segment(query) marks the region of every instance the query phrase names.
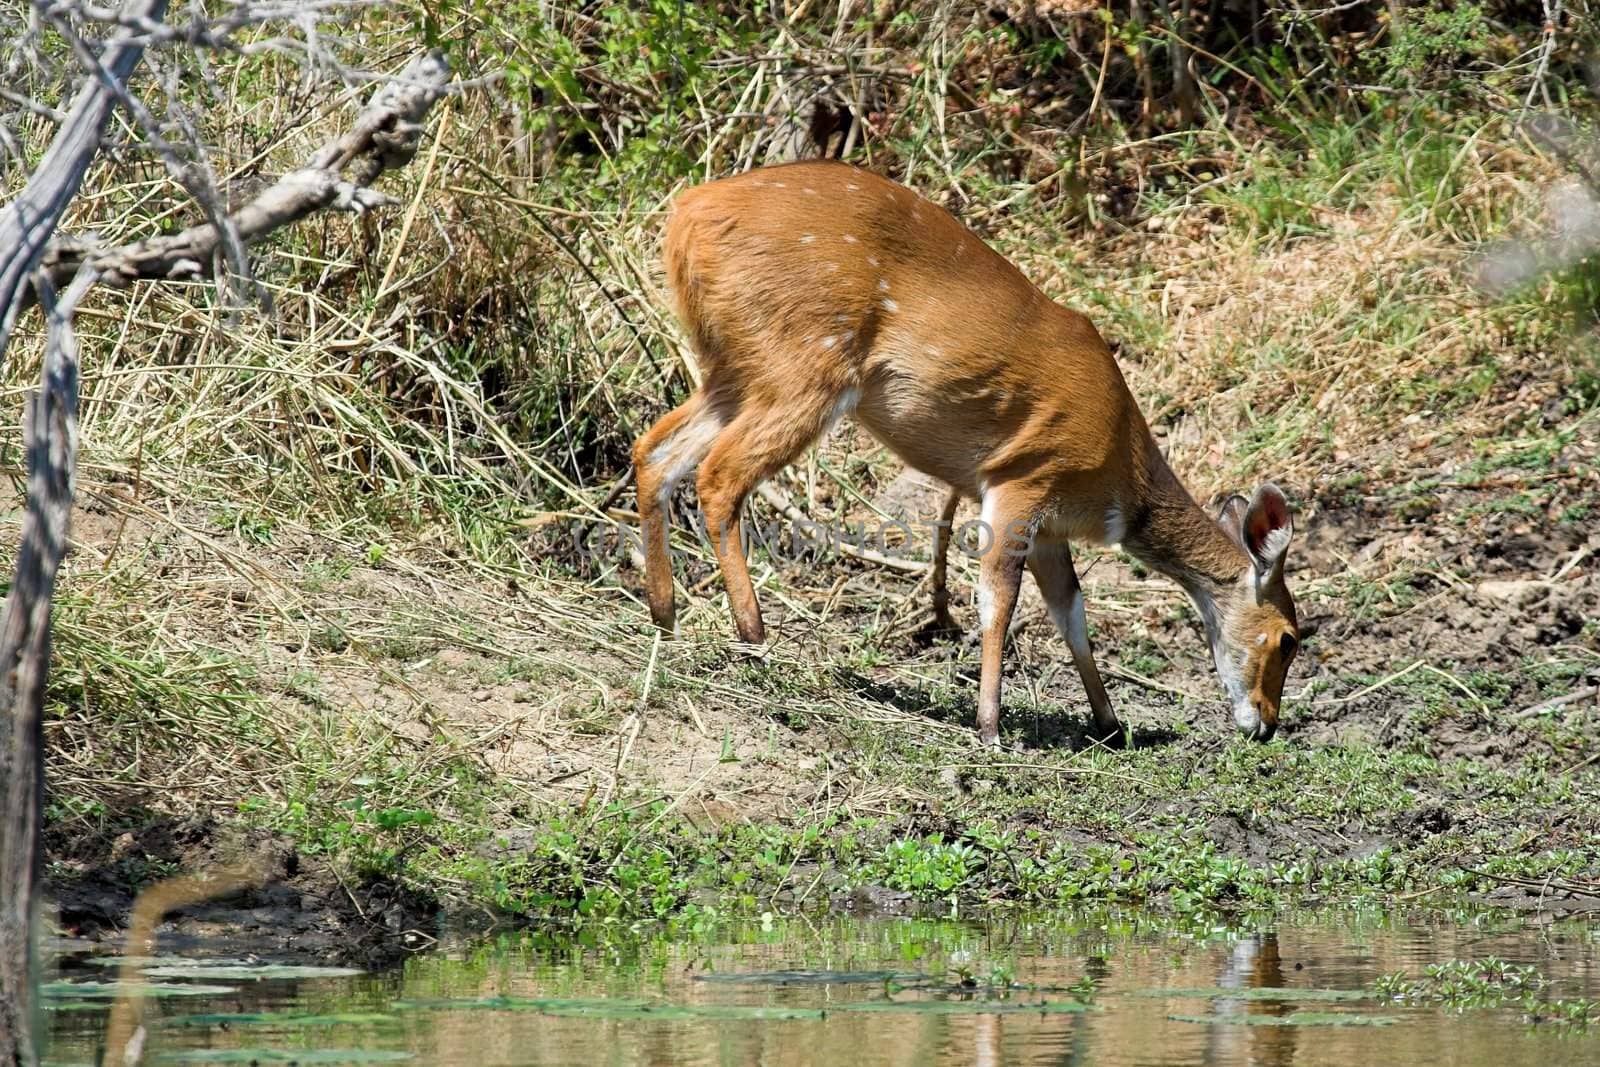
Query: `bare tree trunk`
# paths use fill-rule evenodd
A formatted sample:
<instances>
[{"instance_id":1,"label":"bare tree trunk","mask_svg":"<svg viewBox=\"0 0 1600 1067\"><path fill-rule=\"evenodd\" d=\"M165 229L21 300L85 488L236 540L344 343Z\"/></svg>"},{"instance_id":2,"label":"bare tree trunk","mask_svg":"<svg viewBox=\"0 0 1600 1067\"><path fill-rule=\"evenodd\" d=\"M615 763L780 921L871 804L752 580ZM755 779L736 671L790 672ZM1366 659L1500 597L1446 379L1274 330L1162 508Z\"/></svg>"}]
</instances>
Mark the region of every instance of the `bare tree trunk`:
<instances>
[{"instance_id":1,"label":"bare tree trunk","mask_svg":"<svg viewBox=\"0 0 1600 1067\"><path fill-rule=\"evenodd\" d=\"M33 931L41 854L44 766L42 717L49 661L51 604L55 582L66 549L76 444L77 366L71 316L79 299L98 279L122 286L141 278L169 278L199 273L223 239L210 223L118 248L56 236L56 229L97 152L113 107L144 49L143 39L123 28L100 56L100 68L84 85L34 176L0 215L0 360L18 315L35 299L45 312L48 331L42 385L23 422L29 488L15 579L0 619L0 925L0 1067L31 1067L37 1060ZM228 220L245 243L328 207L359 211L392 201L366 187L387 169L410 161L420 143L423 118L444 92L449 70L441 55L418 56L401 75L378 90L348 133L325 144L306 166L285 176ZM165 15L166 0L127 0L120 13L123 26L147 29ZM55 288L70 277L72 285L56 300Z\"/></svg>"},{"instance_id":2,"label":"bare tree trunk","mask_svg":"<svg viewBox=\"0 0 1600 1067\"><path fill-rule=\"evenodd\" d=\"M15 579L0 619L0 862L0 1067L37 1063L34 956L32 942L39 871L43 776L42 714L50 643L50 611L55 579L66 545L76 438L77 380L75 343L70 326L73 306L95 279L92 271L83 271L58 303L48 282L39 278L34 296L44 302L49 328L42 383L22 427L28 466L28 496ZM90 78L79 91L60 130L25 188L0 216L0 360L38 262L97 153L116 100L115 87ZM145 39L129 28L118 32L101 58L111 77L124 83L143 56ZM163 19L167 0L129 0L122 12L131 22L146 25Z\"/></svg>"},{"instance_id":3,"label":"bare tree trunk","mask_svg":"<svg viewBox=\"0 0 1600 1067\"><path fill-rule=\"evenodd\" d=\"M1174 96L1179 111L1180 123L1184 126L1192 125L1198 113L1197 88L1190 66L1192 51L1186 40L1191 28L1192 0L1180 0L1176 15L1169 0L1156 0L1165 24Z\"/></svg>"},{"instance_id":4,"label":"bare tree trunk","mask_svg":"<svg viewBox=\"0 0 1600 1067\"><path fill-rule=\"evenodd\" d=\"M39 843L44 782L42 717L50 649L50 619L54 582L67 546L77 440L78 373L76 344L71 325L74 306L96 279L85 269L57 301L49 281L39 280L39 297L47 317L47 340L41 384L23 420L23 438L28 470L28 492L15 578L0 619L0 798L0 948L0 1065L30 1065L36 1062L34 989L36 985L31 947L37 883L41 865Z\"/></svg>"},{"instance_id":5,"label":"bare tree trunk","mask_svg":"<svg viewBox=\"0 0 1600 1067\"><path fill-rule=\"evenodd\" d=\"M1154 108L1154 91L1149 62L1149 51L1145 38L1146 23L1143 0L1131 0L1129 17L1136 36L1136 49L1133 60L1141 93L1141 107L1138 127L1142 131L1148 131ZM1112 28L1108 25L1104 31L1109 34Z\"/></svg>"}]
</instances>

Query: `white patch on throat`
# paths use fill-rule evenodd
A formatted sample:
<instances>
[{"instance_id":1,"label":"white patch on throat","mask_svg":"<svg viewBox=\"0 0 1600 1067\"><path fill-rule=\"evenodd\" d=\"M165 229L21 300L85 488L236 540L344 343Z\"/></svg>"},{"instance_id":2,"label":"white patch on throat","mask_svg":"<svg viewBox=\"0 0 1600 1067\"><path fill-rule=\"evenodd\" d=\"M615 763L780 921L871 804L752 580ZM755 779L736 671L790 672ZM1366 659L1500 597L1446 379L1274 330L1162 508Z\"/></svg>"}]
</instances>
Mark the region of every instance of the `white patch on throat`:
<instances>
[{"instance_id":1,"label":"white patch on throat","mask_svg":"<svg viewBox=\"0 0 1600 1067\"><path fill-rule=\"evenodd\" d=\"M1231 705L1236 723L1243 729L1253 729L1257 716L1250 702L1240 666L1231 659L1225 644L1214 598L1203 587L1197 586L1189 590L1191 598L1202 617L1215 668ZM1244 719L1247 712L1250 721L1247 725Z\"/></svg>"}]
</instances>

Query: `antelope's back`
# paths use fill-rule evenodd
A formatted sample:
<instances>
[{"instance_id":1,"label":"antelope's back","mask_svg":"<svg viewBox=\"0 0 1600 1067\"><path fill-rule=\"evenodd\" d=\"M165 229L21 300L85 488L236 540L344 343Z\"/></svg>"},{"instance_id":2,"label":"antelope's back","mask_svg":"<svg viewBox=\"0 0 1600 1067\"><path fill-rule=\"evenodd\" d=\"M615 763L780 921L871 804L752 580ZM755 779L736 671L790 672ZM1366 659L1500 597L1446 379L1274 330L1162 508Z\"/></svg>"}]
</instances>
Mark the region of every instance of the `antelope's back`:
<instances>
[{"instance_id":1,"label":"antelope's back","mask_svg":"<svg viewBox=\"0 0 1600 1067\"><path fill-rule=\"evenodd\" d=\"M817 161L768 167L690 188L676 200L663 242L664 261L681 318L701 344L702 355L715 358L718 348L776 344L783 347L807 339L822 350L867 356L877 335L892 324L900 333L972 335L977 344L1015 343L1015 330L1030 323L1049 302L1013 267L943 209L900 185L846 164ZM1001 329L1010 336L983 340L978 335Z\"/></svg>"}]
</instances>

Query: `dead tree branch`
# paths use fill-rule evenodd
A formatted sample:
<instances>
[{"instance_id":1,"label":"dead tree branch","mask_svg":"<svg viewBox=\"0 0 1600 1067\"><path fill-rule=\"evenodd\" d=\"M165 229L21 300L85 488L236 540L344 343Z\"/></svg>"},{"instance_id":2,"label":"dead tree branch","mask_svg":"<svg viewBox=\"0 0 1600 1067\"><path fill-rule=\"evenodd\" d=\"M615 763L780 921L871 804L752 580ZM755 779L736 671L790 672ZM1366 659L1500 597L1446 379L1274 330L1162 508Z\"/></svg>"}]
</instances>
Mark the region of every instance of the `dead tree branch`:
<instances>
[{"instance_id":1,"label":"dead tree branch","mask_svg":"<svg viewBox=\"0 0 1600 1067\"><path fill-rule=\"evenodd\" d=\"M423 118L444 92L449 68L441 55L427 54L414 59L404 72L377 92L350 131L324 145L304 167L286 174L249 204L229 216L244 244L252 243L272 232L324 208L360 212L392 202L390 198L367 187L383 172L403 165L415 155L421 138ZM200 276L222 243L216 227L202 223L179 232L105 250L81 239L63 237L51 243L41 262L52 280L71 277L81 265L88 264L106 284L122 287L141 279L179 279Z\"/></svg>"},{"instance_id":2,"label":"dead tree branch","mask_svg":"<svg viewBox=\"0 0 1600 1067\"><path fill-rule=\"evenodd\" d=\"M24 309L28 282L72 199L77 195L87 169L97 153L117 98L108 86L90 78L79 91L62 126L22 193L0 215L0 357L5 351L15 319ZM99 60L111 76L123 84L138 64L146 46L145 37L125 28L116 34ZM126 15L158 22L165 12L168 0L127 0ZM76 268L51 276L60 286L75 275Z\"/></svg>"}]
</instances>

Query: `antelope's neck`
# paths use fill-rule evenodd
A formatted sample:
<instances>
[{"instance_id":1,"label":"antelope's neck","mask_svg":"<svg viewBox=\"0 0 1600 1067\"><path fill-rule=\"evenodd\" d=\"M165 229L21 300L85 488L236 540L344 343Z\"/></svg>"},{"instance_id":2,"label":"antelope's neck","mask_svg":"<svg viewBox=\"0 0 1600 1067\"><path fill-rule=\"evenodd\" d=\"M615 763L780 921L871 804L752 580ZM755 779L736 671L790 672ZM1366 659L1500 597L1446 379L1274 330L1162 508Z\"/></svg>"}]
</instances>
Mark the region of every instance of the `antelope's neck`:
<instances>
[{"instance_id":1,"label":"antelope's neck","mask_svg":"<svg viewBox=\"0 0 1600 1067\"><path fill-rule=\"evenodd\" d=\"M1133 511L1122 541L1123 547L1146 565L1179 583L1193 597L1210 599L1218 590L1235 582L1250 562L1243 549L1224 533L1219 524L1198 505L1173 472L1153 440L1147 434L1143 457L1142 499Z\"/></svg>"}]
</instances>

